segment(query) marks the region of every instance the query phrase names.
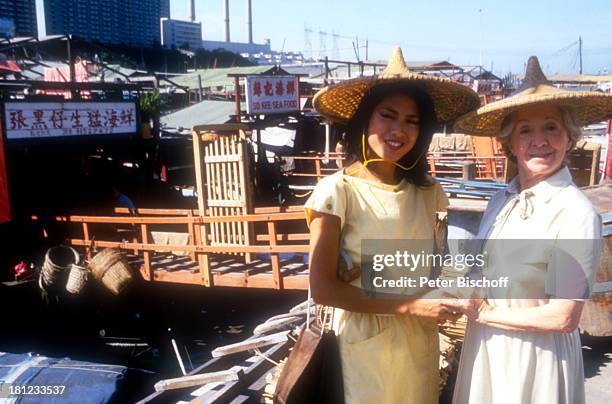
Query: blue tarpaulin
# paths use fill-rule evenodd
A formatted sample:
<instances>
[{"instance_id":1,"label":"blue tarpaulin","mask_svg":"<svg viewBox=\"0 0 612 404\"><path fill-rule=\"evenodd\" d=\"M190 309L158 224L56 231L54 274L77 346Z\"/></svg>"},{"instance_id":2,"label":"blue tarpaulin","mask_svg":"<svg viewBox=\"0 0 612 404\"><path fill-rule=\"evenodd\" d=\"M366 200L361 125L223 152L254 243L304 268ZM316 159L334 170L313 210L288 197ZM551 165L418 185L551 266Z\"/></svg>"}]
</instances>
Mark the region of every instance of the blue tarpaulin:
<instances>
[{"instance_id":1,"label":"blue tarpaulin","mask_svg":"<svg viewBox=\"0 0 612 404\"><path fill-rule=\"evenodd\" d=\"M127 368L123 366L101 364L72 360L68 358L51 358L34 354L16 354L0 352L0 402L7 403L73 403L77 404L90 403L107 403L112 399L117 390L119 381L124 378ZM11 385L13 392L20 390L27 394L17 396L7 396L11 391ZM62 394L41 394L57 392L62 389Z\"/></svg>"}]
</instances>

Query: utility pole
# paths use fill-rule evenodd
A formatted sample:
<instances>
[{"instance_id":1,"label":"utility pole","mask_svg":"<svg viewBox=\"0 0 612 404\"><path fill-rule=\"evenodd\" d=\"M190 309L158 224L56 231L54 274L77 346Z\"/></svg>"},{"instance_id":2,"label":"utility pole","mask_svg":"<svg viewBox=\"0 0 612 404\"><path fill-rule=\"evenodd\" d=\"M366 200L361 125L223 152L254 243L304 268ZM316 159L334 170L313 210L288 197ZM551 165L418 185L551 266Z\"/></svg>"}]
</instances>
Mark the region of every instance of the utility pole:
<instances>
[{"instance_id":1,"label":"utility pole","mask_svg":"<svg viewBox=\"0 0 612 404\"><path fill-rule=\"evenodd\" d=\"M583 73L582 54L582 40L580 35L579 38L579 73L581 74Z\"/></svg>"},{"instance_id":2,"label":"utility pole","mask_svg":"<svg viewBox=\"0 0 612 404\"><path fill-rule=\"evenodd\" d=\"M479 64L482 70L483 62L483 38L482 19L482 9L478 9L479 15L479 21L480 41L480 47Z\"/></svg>"},{"instance_id":3,"label":"utility pole","mask_svg":"<svg viewBox=\"0 0 612 404\"><path fill-rule=\"evenodd\" d=\"M304 36L305 42L304 49L306 58L307 57L313 58L314 56L312 50L312 45L310 39L310 33L314 31L305 26L304 31Z\"/></svg>"}]
</instances>

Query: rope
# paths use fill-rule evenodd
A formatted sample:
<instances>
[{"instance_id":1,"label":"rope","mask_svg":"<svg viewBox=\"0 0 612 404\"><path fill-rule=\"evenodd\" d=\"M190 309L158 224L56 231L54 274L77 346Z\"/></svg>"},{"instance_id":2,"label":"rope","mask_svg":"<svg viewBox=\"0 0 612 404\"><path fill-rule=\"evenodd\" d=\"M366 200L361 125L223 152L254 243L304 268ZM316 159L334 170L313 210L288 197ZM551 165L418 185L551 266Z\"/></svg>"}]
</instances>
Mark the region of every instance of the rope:
<instances>
[{"instance_id":1,"label":"rope","mask_svg":"<svg viewBox=\"0 0 612 404\"><path fill-rule=\"evenodd\" d=\"M423 156L427 151L427 149L422 152L412 165L406 167L396 162L391 161L381 158L368 159L366 156L365 128L362 133L362 152L363 160L362 166L346 173L349 175L351 175L358 171L360 174L366 169L367 165L373 162L385 162L390 163L401 169L405 171L410 171L416 166Z\"/></svg>"}]
</instances>

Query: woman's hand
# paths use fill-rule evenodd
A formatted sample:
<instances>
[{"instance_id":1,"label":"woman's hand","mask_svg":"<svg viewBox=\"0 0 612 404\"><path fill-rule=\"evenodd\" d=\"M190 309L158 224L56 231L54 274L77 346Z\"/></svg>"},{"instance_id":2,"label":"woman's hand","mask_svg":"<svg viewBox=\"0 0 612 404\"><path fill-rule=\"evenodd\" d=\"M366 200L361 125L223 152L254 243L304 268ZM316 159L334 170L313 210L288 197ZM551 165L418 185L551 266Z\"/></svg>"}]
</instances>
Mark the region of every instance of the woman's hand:
<instances>
[{"instance_id":1,"label":"woman's hand","mask_svg":"<svg viewBox=\"0 0 612 404\"><path fill-rule=\"evenodd\" d=\"M411 301L409 312L410 314L437 320L438 322L455 321L464 314L470 317L475 317L477 314L476 310L470 300L458 299L442 299L422 298Z\"/></svg>"},{"instance_id":2,"label":"woman's hand","mask_svg":"<svg viewBox=\"0 0 612 404\"><path fill-rule=\"evenodd\" d=\"M484 299L472 299L472 304L477 310L476 314L472 313L470 319L479 323L502 329L521 331L544 332L556 332L567 333L572 332L578 327L584 303L580 301L576 301L564 299L554 299L543 305L531 307L516 307L512 308L491 306Z\"/></svg>"}]
</instances>

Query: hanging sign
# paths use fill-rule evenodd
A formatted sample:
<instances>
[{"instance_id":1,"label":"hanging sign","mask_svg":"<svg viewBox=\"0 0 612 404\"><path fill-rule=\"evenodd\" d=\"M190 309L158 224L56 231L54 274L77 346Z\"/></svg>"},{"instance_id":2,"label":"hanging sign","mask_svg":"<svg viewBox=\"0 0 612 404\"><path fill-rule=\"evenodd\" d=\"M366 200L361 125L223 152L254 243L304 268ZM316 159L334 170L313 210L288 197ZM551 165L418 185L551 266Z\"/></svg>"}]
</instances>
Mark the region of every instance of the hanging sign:
<instances>
[{"instance_id":1,"label":"hanging sign","mask_svg":"<svg viewBox=\"0 0 612 404\"><path fill-rule=\"evenodd\" d=\"M248 76L246 79L246 91L247 113L252 114L269 114L293 112L299 110L299 101L298 76Z\"/></svg>"},{"instance_id":2,"label":"hanging sign","mask_svg":"<svg viewBox=\"0 0 612 404\"><path fill-rule=\"evenodd\" d=\"M4 119L6 140L21 139L30 139L51 137L121 134L133 134L137 133L136 110L135 102L6 102L4 106Z\"/></svg>"}]
</instances>

